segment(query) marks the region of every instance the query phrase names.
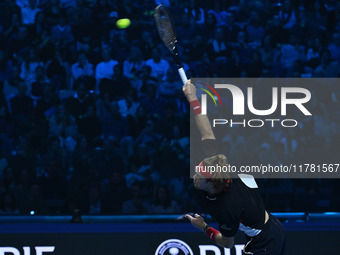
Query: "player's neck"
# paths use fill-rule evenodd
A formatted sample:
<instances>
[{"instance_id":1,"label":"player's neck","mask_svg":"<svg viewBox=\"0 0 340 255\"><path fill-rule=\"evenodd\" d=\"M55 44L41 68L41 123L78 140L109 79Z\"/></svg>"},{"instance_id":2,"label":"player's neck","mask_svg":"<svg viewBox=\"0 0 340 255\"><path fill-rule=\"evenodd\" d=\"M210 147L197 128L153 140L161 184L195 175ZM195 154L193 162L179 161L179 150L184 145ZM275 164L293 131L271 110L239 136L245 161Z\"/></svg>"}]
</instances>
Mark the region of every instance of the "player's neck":
<instances>
[{"instance_id":1,"label":"player's neck","mask_svg":"<svg viewBox=\"0 0 340 255\"><path fill-rule=\"evenodd\" d=\"M213 196L222 192L224 190L220 188L216 188L212 186L211 186L209 187L205 190L209 196Z\"/></svg>"}]
</instances>

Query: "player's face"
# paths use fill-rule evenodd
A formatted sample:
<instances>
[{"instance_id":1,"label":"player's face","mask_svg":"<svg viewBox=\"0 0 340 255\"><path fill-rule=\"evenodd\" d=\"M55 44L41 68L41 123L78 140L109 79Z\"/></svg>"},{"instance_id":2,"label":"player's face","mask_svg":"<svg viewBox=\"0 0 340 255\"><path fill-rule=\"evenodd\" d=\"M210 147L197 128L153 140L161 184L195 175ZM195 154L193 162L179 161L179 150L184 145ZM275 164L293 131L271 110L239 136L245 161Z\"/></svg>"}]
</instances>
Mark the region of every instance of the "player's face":
<instances>
[{"instance_id":1,"label":"player's face","mask_svg":"<svg viewBox=\"0 0 340 255\"><path fill-rule=\"evenodd\" d=\"M210 184L208 180L201 176L201 175L197 173L193 176L193 180L195 188L199 190L205 190L205 191L209 188Z\"/></svg>"}]
</instances>

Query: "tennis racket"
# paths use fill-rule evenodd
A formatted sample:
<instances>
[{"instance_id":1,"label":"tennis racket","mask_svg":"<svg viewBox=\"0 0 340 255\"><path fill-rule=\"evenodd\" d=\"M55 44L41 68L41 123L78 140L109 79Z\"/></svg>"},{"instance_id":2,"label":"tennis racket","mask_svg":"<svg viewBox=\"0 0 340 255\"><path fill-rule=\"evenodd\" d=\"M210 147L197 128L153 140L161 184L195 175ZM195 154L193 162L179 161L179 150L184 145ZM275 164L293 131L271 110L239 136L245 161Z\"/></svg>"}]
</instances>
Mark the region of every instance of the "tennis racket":
<instances>
[{"instance_id":1,"label":"tennis racket","mask_svg":"<svg viewBox=\"0 0 340 255\"><path fill-rule=\"evenodd\" d=\"M177 65L179 74L184 85L185 85L187 81L187 77L179 59L177 45L177 41L175 32L173 24L170 16L166 8L162 5L158 5L155 9L155 12L154 17L157 29L161 39L164 44L168 49L171 53L174 60Z\"/></svg>"}]
</instances>

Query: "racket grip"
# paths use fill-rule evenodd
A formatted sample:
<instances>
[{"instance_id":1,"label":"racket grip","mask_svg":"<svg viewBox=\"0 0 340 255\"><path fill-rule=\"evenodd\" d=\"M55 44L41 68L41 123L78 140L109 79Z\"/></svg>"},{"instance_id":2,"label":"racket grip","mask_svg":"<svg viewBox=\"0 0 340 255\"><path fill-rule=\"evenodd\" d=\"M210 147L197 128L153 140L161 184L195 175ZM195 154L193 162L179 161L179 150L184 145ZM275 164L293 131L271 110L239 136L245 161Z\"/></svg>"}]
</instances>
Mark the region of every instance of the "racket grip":
<instances>
[{"instance_id":1,"label":"racket grip","mask_svg":"<svg viewBox=\"0 0 340 255\"><path fill-rule=\"evenodd\" d=\"M184 67L182 67L178 69L179 74L181 78L183 85L186 85L187 80L188 80L185 72L183 68Z\"/></svg>"}]
</instances>

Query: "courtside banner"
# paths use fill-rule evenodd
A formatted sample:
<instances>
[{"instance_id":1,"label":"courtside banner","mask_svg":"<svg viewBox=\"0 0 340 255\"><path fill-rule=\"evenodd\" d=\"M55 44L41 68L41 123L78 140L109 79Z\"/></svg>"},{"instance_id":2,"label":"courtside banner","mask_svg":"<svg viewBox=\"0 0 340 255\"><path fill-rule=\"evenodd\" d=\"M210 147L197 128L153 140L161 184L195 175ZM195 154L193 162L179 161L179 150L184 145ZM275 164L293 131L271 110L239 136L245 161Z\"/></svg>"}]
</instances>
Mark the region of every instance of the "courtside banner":
<instances>
[{"instance_id":1,"label":"courtside banner","mask_svg":"<svg viewBox=\"0 0 340 255\"><path fill-rule=\"evenodd\" d=\"M205 157L202 149L201 134L197 126L197 116L191 111L190 131L191 153L190 178L198 171L211 173L216 172L228 173L232 177L236 177L241 174L254 176L256 178L340 178L340 148L338 144L340 140L340 79L335 78L195 78L190 81L195 85L197 97L201 105L201 115L208 117L217 142L217 151L227 157L228 166L213 165L205 166L199 164Z\"/></svg>"},{"instance_id":2,"label":"courtside banner","mask_svg":"<svg viewBox=\"0 0 340 255\"><path fill-rule=\"evenodd\" d=\"M203 235L201 231L192 227L190 223L173 223L117 223L107 223L103 224L89 223L74 224L70 223L46 223L2 224L0 231L0 255L7 255L169 255L173 254L178 255L242 255L242 250L246 241L240 231L235 237L235 245L232 249L222 248ZM339 223L333 222L313 223L297 222L283 223L287 231L288 247L288 254L292 255L329 254L338 254ZM218 225L212 224L216 229Z\"/></svg>"}]
</instances>

